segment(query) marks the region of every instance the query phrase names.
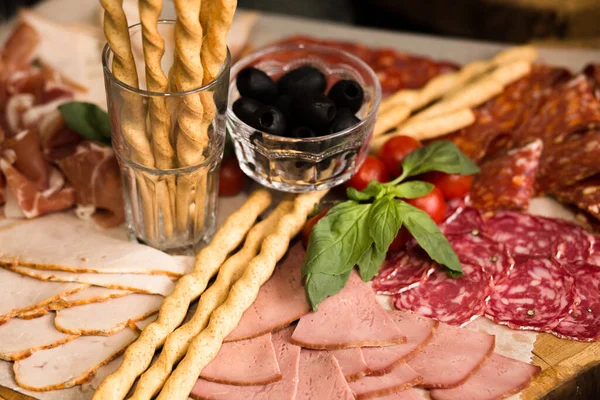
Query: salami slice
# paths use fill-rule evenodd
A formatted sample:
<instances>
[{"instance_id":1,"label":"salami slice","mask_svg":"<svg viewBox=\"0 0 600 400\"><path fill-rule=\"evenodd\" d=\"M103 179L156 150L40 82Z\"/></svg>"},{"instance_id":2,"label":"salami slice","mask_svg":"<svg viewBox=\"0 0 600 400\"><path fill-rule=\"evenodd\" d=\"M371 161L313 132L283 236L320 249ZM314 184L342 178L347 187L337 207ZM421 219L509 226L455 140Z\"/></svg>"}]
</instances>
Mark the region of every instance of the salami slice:
<instances>
[{"instance_id":1,"label":"salami slice","mask_svg":"<svg viewBox=\"0 0 600 400\"><path fill-rule=\"evenodd\" d=\"M562 202L573 204L585 212L599 220L600 220L600 174L594 176L577 183L577 184L560 188L552 191L552 195Z\"/></svg>"},{"instance_id":2,"label":"salami slice","mask_svg":"<svg viewBox=\"0 0 600 400\"><path fill-rule=\"evenodd\" d=\"M468 234L477 235L481 233L485 233L487 230L487 226L479 210L472 207L464 207L445 220L440 226L440 230L446 235L453 235Z\"/></svg>"},{"instance_id":3,"label":"salami slice","mask_svg":"<svg viewBox=\"0 0 600 400\"><path fill-rule=\"evenodd\" d=\"M550 258L518 256L515 260L515 265L505 282L496 286L487 305L486 316L492 319L497 323L507 325L513 329L524 329L548 331L557 326L567 315L574 301L573 288L573 278L569 275L558 261Z\"/></svg>"},{"instance_id":4,"label":"salami slice","mask_svg":"<svg viewBox=\"0 0 600 400\"><path fill-rule=\"evenodd\" d=\"M378 275L371 281L373 289L379 294L384 294L391 295L401 293L423 282L434 270L435 264L421 248L417 247L410 247L392 255L387 259Z\"/></svg>"},{"instance_id":5,"label":"salami slice","mask_svg":"<svg viewBox=\"0 0 600 400\"><path fill-rule=\"evenodd\" d=\"M600 266L600 236L594 236L592 239L592 243L590 257L588 258L588 262L594 265L599 266Z\"/></svg>"},{"instance_id":6,"label":"salami slice","mask_svg":"<svg viewBox=\"0 0 600 400\"><path fill-rule=\"evenodd\" d=\"M542 230L557 233L553 246L553 255L562 262L566 264L577 261L585 261L590 257L593 238L584 228L564 220L541 217L537 217L537 220L540 225Z\"/></svg>"},{"instance_id":7,"label":"salami slice","mask_svg":"<svg viewBox=\"0 0 600 400\"><path fill-rule=\"evenodd\" d=\"M463 271L463 276L459 278L450 278L443 269L439 267L423 282L419 286L394 296L393 303L396 309L413 311L423 316L435 319L439 321L454 325L462 325L467 323L475 317L484 314L486 302L491 292L491 281L489 276L484 272L480 266L473 264L462 263Z\"/></svg>"}]
</instances>

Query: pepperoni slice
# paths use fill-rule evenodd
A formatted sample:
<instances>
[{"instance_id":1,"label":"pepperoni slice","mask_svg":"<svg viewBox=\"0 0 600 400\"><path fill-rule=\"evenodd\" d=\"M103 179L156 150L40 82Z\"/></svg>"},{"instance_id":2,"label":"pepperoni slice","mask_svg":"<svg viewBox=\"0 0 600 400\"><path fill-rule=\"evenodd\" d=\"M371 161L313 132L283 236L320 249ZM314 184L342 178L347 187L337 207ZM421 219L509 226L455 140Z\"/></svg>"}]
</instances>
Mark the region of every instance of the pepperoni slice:
<instances>
[{"instance_id":1,"label":"pepperoni slice","mask_svg":"<svg viewBox=\"0 0 600 400\"><path fill-rule=\"evenodd\" d=\"M385 294L389 295L398 294L410 289L425 280L433 271L436 263L432 261L426 253L421 248L409 246L406 250L403 250L394 254L385 261L380 272L372 281L372 288L379 294Z\"/></svg>"}]
</instances>

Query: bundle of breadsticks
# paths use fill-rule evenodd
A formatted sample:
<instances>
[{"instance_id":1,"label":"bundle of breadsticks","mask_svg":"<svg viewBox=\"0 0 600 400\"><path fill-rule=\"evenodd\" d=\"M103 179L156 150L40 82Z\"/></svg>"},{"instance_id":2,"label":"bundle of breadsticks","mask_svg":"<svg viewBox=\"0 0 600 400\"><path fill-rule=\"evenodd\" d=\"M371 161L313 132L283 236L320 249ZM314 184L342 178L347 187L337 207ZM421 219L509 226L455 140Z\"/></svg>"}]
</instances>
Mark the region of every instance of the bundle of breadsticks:
<instances>
[{"instance_id":1,"label":"bundle of breadsticks","mask_svg":"<svg viewBox=\"0 0 600 400\"><path fill-rule=\"evenodd\" d=\"M441 75L433 79L420 89L402 90L383 100L378 111L377 120L370 149L375 154L385 142L394 136L405 135L421 140L430 139L441 136L465 127L475 122L475 117L471 109L480 105L502 92L505 87L531 72L531 65L537 58L537 50L531 46L521 46L507 49L489 60L479 60L471 62L458 71Z\"/></svg>"}]
</instances>

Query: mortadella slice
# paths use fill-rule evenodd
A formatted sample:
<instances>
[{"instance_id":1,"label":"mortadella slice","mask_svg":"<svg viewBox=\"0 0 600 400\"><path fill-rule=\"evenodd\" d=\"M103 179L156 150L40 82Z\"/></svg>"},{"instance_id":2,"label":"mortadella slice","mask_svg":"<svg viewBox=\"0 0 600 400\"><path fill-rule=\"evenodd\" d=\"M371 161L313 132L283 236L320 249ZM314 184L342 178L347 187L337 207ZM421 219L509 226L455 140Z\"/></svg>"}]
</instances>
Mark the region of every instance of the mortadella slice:
<instances>
[{"instance_id":1,"label":"mortadella slice","mask_svg":"<svg viewBox=\"0 0 600 400\"><path fill-rule=\"evenodd\" d=\"M344 375L347 381L352 381L358 379L366 373L368 369L362 352L360 348L350 348L346 349L334 350L329 351L337 360Z\"/></svg>"},{"instance_id":2,"label":"mortadella slice","mask_svg":"<svg viewBox=\"0 0 600 400\"><path fill-rule=\"evenodd\" d=\"M526 387L540 370L540 367L502 356L498 354L492 354L488 361L483 364L482 367L460 386L450 389L436 389L431 392L431 398L435 400L452 400L456 399L467 400L484 400L503 399L519 392Z\"/></svg>"},{"instance_id":3,"label":"mortadella slice","mask_svg":"<svg viewBox=\"0 0 600 400\"><path fill-rule=\"evenodd\" d=\"M262 286L255 301L243 314L239 324L226 338L225 342L252 338L278 329L286 326L309 312L310 308L305 294L301 276L301 269L305 254L302 244L298 243L290 249L286 258L278 265L270 279Z\"/></svg>"},{"instance_id":4,"label":"mortadella slice","mask_svg":"<svg viewBox=\"0 0 600 400\"><path fill-rule=\"evenodd\" d=\"M348 384L358 399L368 399L377 397L408 389L419 384L423 381L422 377L405 363L395 368L387 374L379 376L365 376Z\"/></svg>"},{"instance_id":5,"label":"mortadella slice","mask_svg":"<svg viewBox=\"0 0 600 400\"><path fill-rule=\"evenodd\" d=\"M268 385L252 386L238 386L222 384L208 381L201 378L196 383L192 390L190 397L197 400L269 400L273 399L284 400L295 400L298 384L300 348L290 343L293 328L290 327L273 334L272 339L282 377L280 381Z\"/></svg>"},{"instance_id":6,"label":"mortadella slice","mask_svg":"<svg viewBox=\"0 0 600 400\"><path fill-rule=\"evenodd\" d=\"M406 339L387 312L377 302L375 294L369 284L362 281L354 270L344 288L337 294L324 300L320 305L318 311L309 313L301 318L292 337L292 342L307 348L316 349L337 349L368 346L387 346L395 344L404 343Z\"/></svg>"},{"instance_id":7,"label":"mortadella slice","mask_svg":"<svg viewBox=\"0 0 600 400\"><path fill-rule=\"evenodd\" d=\"M433 337L439 323L435 320L423 317L411 312L392 310L388 312L398 327L407 337L407 342L403 344L383 347L366 347L361 350L370 375L379 375L386 374L399 364L405 362L417 354L422 348L428 344Z\"/></svg>"},{"instance_id":8,"label":"mortadella slice","mask_svg":"<svg viewBox=\"0 0 600 400\"><path fill-rule=\"evenodd\" d=\"M483 365L493 352L495 344L495 336L456 327L440 323L431 341L414 357L408 361L408 365L424 378L420 386L427 388L452 388L460 385L464 382Z\"/></svg>"},{"instance_id":9,"label":"mortadella slice","mask_svg":"<svg viewBox=\"0 0 600 400\"><path fill-rule=\"evenodd\" d=\"M217 355L202 371L200 377L206 380L219 383L244 386L259 385L264 385L279 381L282 377L276 356L275 349L271 340L271 334L269 333L255 338L233 342L223 344Z\"/></svg>"},{"instance_id":10,"label":"mortadella slice","mask_svg":"<svg viewBox=\"0 0 600 400\"><path fill-rule=\"evenodd\" d=\"M299 375L298 391L295 400L331 399L342 400L354 400L354 397L335 357L328 352L302 349L300 354Z\"/></svg>"}]
</instances>

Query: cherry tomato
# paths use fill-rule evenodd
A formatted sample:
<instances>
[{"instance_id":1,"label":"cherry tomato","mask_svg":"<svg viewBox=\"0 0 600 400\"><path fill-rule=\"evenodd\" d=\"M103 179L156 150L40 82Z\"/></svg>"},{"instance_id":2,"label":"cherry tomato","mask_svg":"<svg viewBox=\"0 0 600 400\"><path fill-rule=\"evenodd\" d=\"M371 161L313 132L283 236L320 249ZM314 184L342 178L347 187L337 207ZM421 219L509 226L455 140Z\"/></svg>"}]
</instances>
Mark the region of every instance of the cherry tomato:
<instances>
[{"instance_id":1,"label":"cherry tomato","mask_svg":"<svg viewBox=\"0 0 600 400\"><path fill-rule=\"evenodd\" d=\"M234 157L228 157L223 160L220 168L219 189L219 196L234 196L241 192L244 187L245 181L245 175L239 166L237 159Z\"/></svg>"},{"instance_id":2,"label":"cherry tomato","mask_svg":"<svg viewBox=\"0 0 600 400\"><path fill-rule=\"evenodd\" d=\"M424 179L433 184L442 191L443 194L446 199L463 198L468 194L472 186L473 180L473 175L467 175L449 174L442 172L432 172L425 174Z\"/></svg>"},{"instance_id":3,"label":"cherry tomato","mask_svg":"<svg viewBox=\"0 0 600 400\"><path fill-rule=\"evenodd\" d=\"M307 250L309 239L312 229L316 223L326 215L329 210L329 207L315 215L306 222L302 230L301 235L301 240L304 247Z\"/></svg>"},{"instance_id":4,"label":"cherry tomato","mask_svg":"<svg viewBox=\"0 0 600 400\"><path fill-rule=\"evenodd\" d=\"M379 151L379 156L387 168L391 176L394 177L400 176L402 172L401 164L406 156L416 149L422 147L422 144L417 140L411 137L402 135L400 136L396 136L386 141Z\"/></svg>"},{"instance_id":5,"label":"cherry tomato","mask_svg":"<svg viewBox=\"0 0 600 400\"><path fill-rule=\"evenodd\" d=\"M444 197L442 191L435 186L432 191L426 195L422 197L413 199L407 199L406 202L418 208L427 213L436 224L438 224L443 220L446 213L446 205Z\"/></svg>"},{"instance_id":6,"label":"cherry tomato","mask_svg":"<svg viewBox=\"0 0 600 400\"><path fill-rule=\"evenodd\" d=\"M371 156L367 156L361 167L355 173L345 185L355 188L357 190L361 191L366 188L371 180L375 180L381 182L385 182L389 181L389 174L383 162L379 158Z\"/></svg>"},{"instance_id":7,"label":"cherry tomato","mask_svg":"<svg viewBox=\"0 0 600 400\"><path fill-rule=\"evenodd\" d=\"M406 246L407 242L412 238L412 236L406 227L403 226L399 231L397 235L388 248L388 252L397 252L403 250Z\"/></svg>"}]
</instances>

